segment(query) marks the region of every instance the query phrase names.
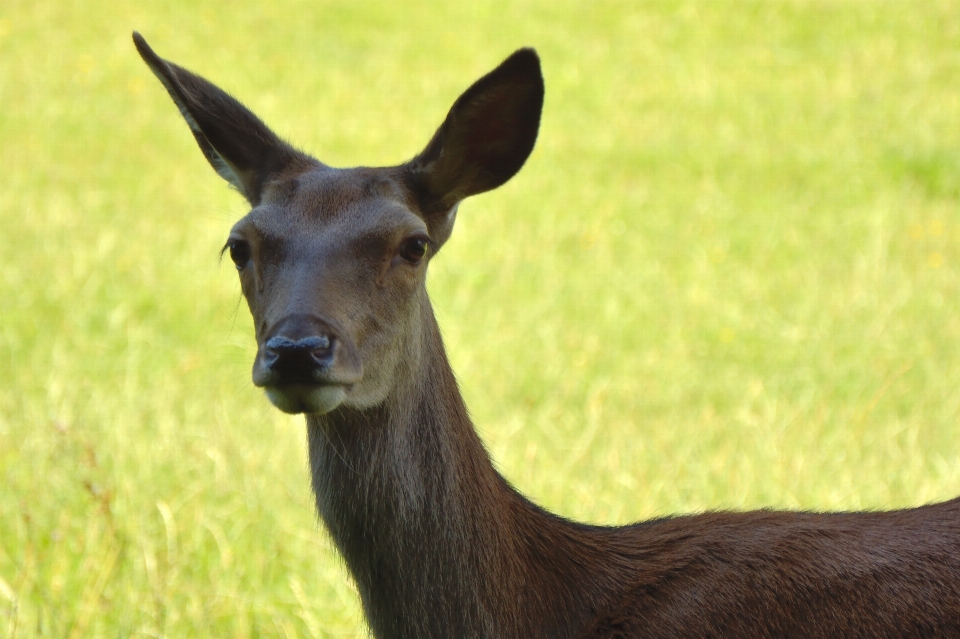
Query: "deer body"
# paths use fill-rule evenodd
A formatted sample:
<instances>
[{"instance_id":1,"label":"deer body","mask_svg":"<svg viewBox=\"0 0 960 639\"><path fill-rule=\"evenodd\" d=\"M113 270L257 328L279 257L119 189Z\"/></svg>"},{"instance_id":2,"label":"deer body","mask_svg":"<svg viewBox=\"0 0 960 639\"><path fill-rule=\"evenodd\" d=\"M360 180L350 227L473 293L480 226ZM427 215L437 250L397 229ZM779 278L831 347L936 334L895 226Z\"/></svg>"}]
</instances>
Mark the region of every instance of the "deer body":
<instances>
[{"instance_id":1,"label":"deer body","mask_svg":"<svg viewBox=\"0 0 960 639\"><path fill-rule=\"evenodd\" d=\"M470 420L445 352L425 287L425 266L450 235L461 199L499 186L519 170L534 146L544 91L535 53L521 49L460 97L422 154L396 167L339 169L329 167L285 144L249 111L212 84L158 57L136 33L137 49L179 107L210 164L248 199L253 210L235 225L227 244L255 323L258 347L252 378L280 410L306 414L311 474L319 513L356 582L370 627L377 638L447 638L548 639L672 637L960 637L960 501L885 513L713 513L656 520L623 527L588 526L563 519L530 503L496 472Z\"/></svg>"}]
</instances>

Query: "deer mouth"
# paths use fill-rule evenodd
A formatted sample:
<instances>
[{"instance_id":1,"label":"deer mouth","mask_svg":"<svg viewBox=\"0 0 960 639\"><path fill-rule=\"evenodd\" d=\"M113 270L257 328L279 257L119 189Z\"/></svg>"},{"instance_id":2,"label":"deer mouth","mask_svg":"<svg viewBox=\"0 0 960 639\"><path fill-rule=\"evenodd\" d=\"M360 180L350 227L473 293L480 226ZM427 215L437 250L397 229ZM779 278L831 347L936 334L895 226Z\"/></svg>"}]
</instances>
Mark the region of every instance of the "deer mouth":
<instances>
[{"instance_id":1,"label":"deer mouth","mask_svg":"<svg viewBox=\"0 0 960 639\"><path fill-rule=\"evenodd\" d=\"M347 397L349 386L340 384L322 384L298 382L294 382L280 385L264 387L265 393L272 404L283 412L290 414L325 414L337 408Z\"/></svg>"}]
</instances>

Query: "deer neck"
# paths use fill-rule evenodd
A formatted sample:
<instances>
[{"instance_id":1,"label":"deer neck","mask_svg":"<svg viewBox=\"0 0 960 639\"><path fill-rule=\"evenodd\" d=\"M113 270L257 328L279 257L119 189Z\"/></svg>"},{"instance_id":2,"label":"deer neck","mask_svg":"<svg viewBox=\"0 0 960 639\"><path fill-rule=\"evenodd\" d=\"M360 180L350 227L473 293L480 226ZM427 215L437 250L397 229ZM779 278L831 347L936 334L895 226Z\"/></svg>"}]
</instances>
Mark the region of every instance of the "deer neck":
<instances>
[{"instance_id":1,"label":"deer neck","mask_svg":"<svg viewBox=\"0 0 960 639\"><path fill-rule=\"evenodd\" d=\"M312 479L319 512L356 581L370 625L376 637L553 637L550 626L569 628L591 604L578 586L576 594L558 586L556 593L531 589L532 584L589 580L588 567L596 565L596 545L589 537L602 530L576 525L542 511L513 490L495 470L471 422L446 355L435 320L428 306L418 366L399 376L404 380L382 405L366 410L339 409L327 415L307 417ZM578 544L576 553L560 552L558 544Z\"/></svg>"}]
</instances>

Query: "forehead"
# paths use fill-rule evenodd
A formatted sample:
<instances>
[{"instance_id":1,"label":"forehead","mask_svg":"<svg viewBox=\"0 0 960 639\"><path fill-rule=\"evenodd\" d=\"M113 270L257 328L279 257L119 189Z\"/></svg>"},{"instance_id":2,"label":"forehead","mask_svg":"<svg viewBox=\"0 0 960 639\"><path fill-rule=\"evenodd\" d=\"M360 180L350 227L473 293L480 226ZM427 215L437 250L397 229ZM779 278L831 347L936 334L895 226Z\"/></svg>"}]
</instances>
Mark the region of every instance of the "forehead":
<instances>
[{"instance_id":1,"label":"forehead","mask_svg":"<svg viewBox=\"0 0 960 639\"><path fill-rule=\"evenodd\" d=\"M371 169L365 168L339 169L319 167L308 172L292 177L284 177L266 184L260 204L235 225L235 229L251 226L268 235L315 233L334 229L359 233L379 231L388 234L398 231L426 230L426 226L421 218L411 210L409 195L398 178L387 169Z\"/></svg>"}]
</instances>

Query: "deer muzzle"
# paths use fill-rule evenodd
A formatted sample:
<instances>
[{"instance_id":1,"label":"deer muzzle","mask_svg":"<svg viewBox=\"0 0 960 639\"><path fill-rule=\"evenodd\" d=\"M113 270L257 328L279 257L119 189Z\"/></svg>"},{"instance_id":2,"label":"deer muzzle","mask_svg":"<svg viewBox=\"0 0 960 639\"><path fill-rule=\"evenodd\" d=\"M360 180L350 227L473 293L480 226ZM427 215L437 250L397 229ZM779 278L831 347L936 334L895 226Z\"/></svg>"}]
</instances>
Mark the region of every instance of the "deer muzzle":
<instances>
[{"instance_id":1,"label":"deer muzzle","mask_svg":"<svg viewBox=\"0 0 960 639\"><path fill-rule=\"evenodd\" d=\"M293 414L302 413L324 414L333 410L345 400L351 388L362 377L362 369L356 347L332 322L311 316L292 316L277 324L270 337L261 342L253 369L253 380L255 385L264 389L270 401L282 411Z\"/></svg>"}]
</instances>

